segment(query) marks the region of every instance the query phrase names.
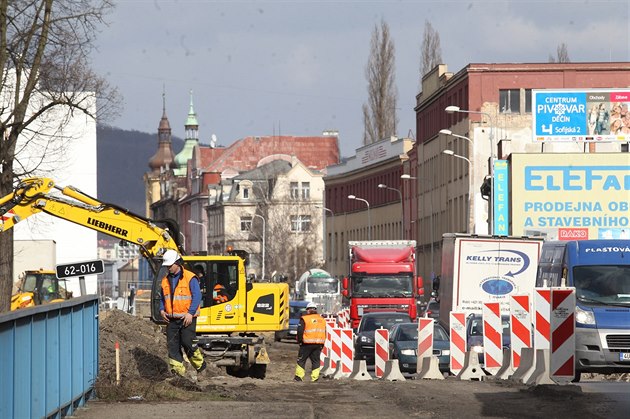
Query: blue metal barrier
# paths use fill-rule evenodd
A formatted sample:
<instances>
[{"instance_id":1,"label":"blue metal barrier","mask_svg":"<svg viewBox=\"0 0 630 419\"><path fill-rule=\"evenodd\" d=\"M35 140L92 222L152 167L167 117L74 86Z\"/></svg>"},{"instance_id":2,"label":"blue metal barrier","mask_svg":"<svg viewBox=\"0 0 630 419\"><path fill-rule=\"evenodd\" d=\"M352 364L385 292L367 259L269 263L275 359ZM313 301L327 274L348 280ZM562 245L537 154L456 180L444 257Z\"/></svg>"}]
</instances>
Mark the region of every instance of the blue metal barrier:
<instances>
[{"instance_id":1,"label":"blue metal barrier","mask_svg":"<svg viewBox=\"0 0 630 419\"><path fill-rule=\"evenodd\" d=\"M0 367L0 418L59 418L73 414L76 408L83 406L92 395L94 383L98 372L98 299L96 295L88 295L61 302L0 314L0 352L2 356L2 363Z\"/></svg>"}]
</instances>

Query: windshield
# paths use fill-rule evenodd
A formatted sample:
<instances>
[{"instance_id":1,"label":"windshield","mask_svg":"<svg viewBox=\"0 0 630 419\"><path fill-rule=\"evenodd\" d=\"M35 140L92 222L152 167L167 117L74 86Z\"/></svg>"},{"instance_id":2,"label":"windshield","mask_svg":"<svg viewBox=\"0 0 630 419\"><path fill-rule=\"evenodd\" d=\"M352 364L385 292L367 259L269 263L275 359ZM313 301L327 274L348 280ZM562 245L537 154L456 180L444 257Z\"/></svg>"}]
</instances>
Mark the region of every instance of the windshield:
<instances>
[{"instance_id":1,"label":"windshield","mask_svg":"<svg viewBox=\"0 0 630 419\"><path fill-rule=\"evenodd\" d=\"M339 280L335 278L308 277L307 282L307 293L318 293L335 294L339 293Z\"/></svg>"},{"instance_id":2,"label":"windshield","mask_svg":"<svg viewBox=\"0 0 630 419\"><path fill-rule=\"evenodd\" d=\"M403 341L413 341L418 339L418 325L414 323L412 324L407 324L399 326L399 333L398 340ZM440 326L434 325L434 332L433 337L434 341L448 341L449 338L445 331Z\"/></svg>"},{"instance_id":3,"label":"windshield","mask_svg":"<svg viewBox=\"0 0 630 419\"><path fill-rule=\"evenodd\" d=\"M410 297L413 293L412 280L411 276L405 275L390 275L386 276L357 276L353 277L353 294L357 297Z\"/></svg>"},{"instance_id":4,"label":"windshield","mask_svg":"<svg viewBox=\"0 0 630 419\"><path fill-rule=\"evenodd\" d=\"M483 321L481 317L471 317L469 325L469 329L468 336L483 336ZM510 328L509 317L503 317L503 315L501 319L502 327L502 336L509 336L510 332Z\"/></svg>"},{"instance_id":5,"label":"windshield","mask_svg":"<svg viewBox=\"0 0 630 419\"><path fill-rule=\"evenodd\" d=\"M577 299L584 302L608 304L613 303L630 303L630 266L618 265L607 265L605 266L578 266L573 268L573 280L576 291L576 295Z\"/></svg>"},{"instance_id":6,"label":"windshield","mask_svg":"<svg viewBox=\"0 0 630 419\"><path fill-rule=\"evenodd\" d=\"M369 331L373 331L380 328L389 329L394 325L398 323L404 323L410 321L408 315L400 315L402 316L388 317L364 317L364 318L359 328L361 332Z\"/></svg>"},{"instance_id":7,"label":"windshield","mask_svg":"<svg viewBox=\"0 0 630 419\"><path fill-rule=\"evenodd\" d=\"M305 307L302 307L290 306L290 311L289 315L291 319L299 319L304 312L306 311Z\"/></svg>"}]
</instances>

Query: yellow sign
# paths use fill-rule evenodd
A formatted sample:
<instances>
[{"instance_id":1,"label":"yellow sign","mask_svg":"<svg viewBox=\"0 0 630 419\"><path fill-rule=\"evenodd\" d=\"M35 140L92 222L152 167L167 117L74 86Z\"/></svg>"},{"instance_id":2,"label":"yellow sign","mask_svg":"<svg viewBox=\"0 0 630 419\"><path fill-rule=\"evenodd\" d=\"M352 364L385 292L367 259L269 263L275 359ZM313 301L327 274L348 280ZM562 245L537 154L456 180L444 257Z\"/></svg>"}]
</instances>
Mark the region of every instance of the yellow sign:
<instances>
[{"instance_id":1,"label":"yellow sign","mask_svg":"<svg viewBox=\"0 0 630 419\"><path fill-rule=\"evenodd\" d=\"M561 240L630 238L630 153L607 153L573 154L545 153L543 154L511 154L512 235L544 235L548 238Z\"/></svg>"}]
</instances>

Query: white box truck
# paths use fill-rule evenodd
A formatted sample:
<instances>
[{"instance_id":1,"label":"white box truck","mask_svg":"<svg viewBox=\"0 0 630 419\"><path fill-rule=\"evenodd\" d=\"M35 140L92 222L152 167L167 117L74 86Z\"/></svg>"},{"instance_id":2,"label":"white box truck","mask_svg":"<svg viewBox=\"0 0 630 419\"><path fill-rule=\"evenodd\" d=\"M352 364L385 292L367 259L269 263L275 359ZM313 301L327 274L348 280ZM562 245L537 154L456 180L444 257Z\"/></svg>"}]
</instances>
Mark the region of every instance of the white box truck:
<instances>
[{"instance_id":1,"label":"white box truck","mask_svg":"<svg viewBox=\"0 0 630 419\"><path fill-rule=\"evenodd\" d=\"M440 303L439 319L444 325L449 325L449 313L453 310L464 311L467 316L472 313L481 314L483 302L492 302L507 303L502 305L502 310L506 315L509 310L509 295L532 293L535 286L538 263L543 243L543 237L528 237L488 236L446 233L443 238L441 274L438 281L434 283Z\"/></svg>"}]
</instances>

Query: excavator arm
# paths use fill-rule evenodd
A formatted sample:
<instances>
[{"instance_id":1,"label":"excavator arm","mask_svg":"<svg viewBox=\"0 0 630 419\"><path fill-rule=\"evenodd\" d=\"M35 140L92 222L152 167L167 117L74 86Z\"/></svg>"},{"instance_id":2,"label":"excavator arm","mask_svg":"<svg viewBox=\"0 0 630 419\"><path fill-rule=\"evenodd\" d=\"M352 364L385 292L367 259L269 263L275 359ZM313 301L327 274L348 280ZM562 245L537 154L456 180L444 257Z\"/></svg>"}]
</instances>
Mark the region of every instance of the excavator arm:
<instances>
[{"instance_id":1,"label":"excavator arm","mask_svg":"<svg viewBox=\"0 0 630 419\"><path fill-rule=\"evenodd\" d=\"M12 193L0 198L0 232L10 229L19 222L35 214L43 212L103 233L121 240L138 245L143 256L152 264L152 268L156 271L158 266L154 266L153 258L159 257L168 249L175 249L183 255L183 251L171 234L172 231L177 238L178 231L176 223L172 221L156 222L112 204L103 203L71 186L62 187L55 185L54 181L48 178L29 178L20 182Z\"/></svg>"}]
</instances>

